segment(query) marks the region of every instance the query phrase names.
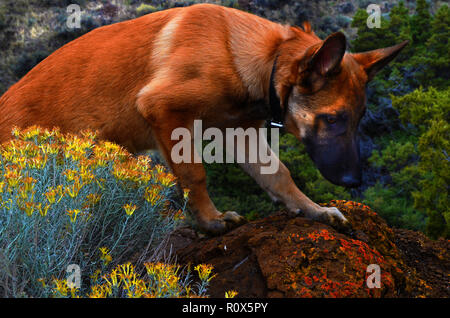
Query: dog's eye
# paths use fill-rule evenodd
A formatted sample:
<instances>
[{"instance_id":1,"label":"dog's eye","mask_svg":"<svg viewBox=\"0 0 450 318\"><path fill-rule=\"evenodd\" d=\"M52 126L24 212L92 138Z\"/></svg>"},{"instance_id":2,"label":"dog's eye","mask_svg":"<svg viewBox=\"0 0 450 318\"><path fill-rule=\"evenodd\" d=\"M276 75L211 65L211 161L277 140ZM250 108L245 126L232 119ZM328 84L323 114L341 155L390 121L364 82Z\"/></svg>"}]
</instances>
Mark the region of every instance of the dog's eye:
<instances>
[{"instance_id":1,"label":"dog's eye","mask_svg":"<svg viewBox=\"0 0 450 318\"><path fill-rule=\"evenodd\" d=\"M331 115L327 115L326 119L329 124L333 124L336 123L337 119L337 116Z\"/></svg>"}]
</instances>

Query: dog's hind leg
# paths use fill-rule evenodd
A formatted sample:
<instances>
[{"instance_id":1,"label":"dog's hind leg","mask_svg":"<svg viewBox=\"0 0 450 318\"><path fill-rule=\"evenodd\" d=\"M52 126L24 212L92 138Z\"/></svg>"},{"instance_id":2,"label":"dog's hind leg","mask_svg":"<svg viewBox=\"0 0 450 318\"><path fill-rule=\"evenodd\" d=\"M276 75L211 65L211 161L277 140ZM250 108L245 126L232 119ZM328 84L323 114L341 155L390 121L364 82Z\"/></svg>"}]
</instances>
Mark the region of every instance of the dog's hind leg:
<instances>
[{"instance_id":1,"label":"dog's hind leg","mask_svg":"<svg viewBox=\"0 0 450 318\"><path fill-rule=\"evenodd\" d=\"M216 235L226 232L239 225L245 223L245 219L241 216L234 212L228 212L222 213L216 209L208 194L206 186L206 173L202 163L196 163L194 159L195 147L194 142L193 123L196 115L191 111L183 111L183 100L176 100L176 97L170 95L167 90L159 99L157 94L142 96L138 102L138 109L151 126L153 136L158 143L158 147L172 171L177 178L177 182L183 189L189 189L189 207L200 230L209 234ZM183 150L182 160L176 158L179 154L173 155L174 146L180 143L182 138L178 139L172 140L172 134L178 128L189 131L188 147L190 152L190 158L185 159L184 154L185 147ZM174 104L167 104L170 100Z\"/></svg>"}]
</instances>

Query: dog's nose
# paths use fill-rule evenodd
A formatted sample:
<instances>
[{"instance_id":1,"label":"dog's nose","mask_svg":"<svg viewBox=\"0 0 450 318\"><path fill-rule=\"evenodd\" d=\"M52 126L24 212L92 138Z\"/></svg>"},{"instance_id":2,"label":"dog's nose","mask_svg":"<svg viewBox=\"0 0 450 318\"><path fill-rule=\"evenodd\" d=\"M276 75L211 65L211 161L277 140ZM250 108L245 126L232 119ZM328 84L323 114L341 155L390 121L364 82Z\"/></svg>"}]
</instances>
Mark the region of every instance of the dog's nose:
<instances>
[{"instance_id":1,"label":"dog's nose","mask_svg":"<svg viewBox=\"0 0 450 318\"><path fill-rule=\"evenodd\" d=\"M350 187L352 188L359 187L361 184L361 178L356 176L352 174L345 174L341 179L341 184L346 187Z\"/></svg>"}]
</instances>

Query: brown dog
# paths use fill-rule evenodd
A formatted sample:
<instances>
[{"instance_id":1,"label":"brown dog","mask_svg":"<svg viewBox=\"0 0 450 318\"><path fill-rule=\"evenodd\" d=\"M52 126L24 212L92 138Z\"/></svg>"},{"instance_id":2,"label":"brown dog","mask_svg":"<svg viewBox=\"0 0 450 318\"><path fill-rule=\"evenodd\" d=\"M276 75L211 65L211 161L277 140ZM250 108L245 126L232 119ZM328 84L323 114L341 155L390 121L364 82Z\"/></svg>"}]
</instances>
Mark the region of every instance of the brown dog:
<instances>
[{"instance_id":1,"label":"brown dog","mask_svg":"<svg viewBox=\"0 0 450 318\"><path fill-rule=\"evenodd\" d=\"M147 15L140 18L99 28L69 43L52 54L8 90L0 99L0 138L2 142L10 138L12 126L26 127L32 125L47 127L59 126L62 131L75 133L85 129L97 130L100 137L121 144L133 153L158 147L177 176L182 187L189 188L191 208L201 229L211 233L220 233L242 222L242 218L235 212L220 213L207 194L205 171L201 163L174 163L170 155L175 142L170 135L177 127L185 127L192 130L194 120L201 119L204 127L244 127L261 127L266 120L251 116L254 109L264 109L271 104L272 116L284 123L287 132L292 133L305 143L309 153L323 175L334 183L349 186L359 185L361 176L358 144L356 138L357 126L365 110L365 87L368 81L405 46L406 42L393 47L357 54L345 53L346 41L343 33L334 33L323 41L314 34L307 22L302 30L295 27L283 26L238 10L207 4L202 4L184 8L176 8ZM241 165L275 200L283 202L289 210L337 226L348 224L344 216L335 208L322 207L314 203L296 187L286 167L281 162L276 174L260 174L261 162L247 163Z\"/></svg>"}]
</instances>

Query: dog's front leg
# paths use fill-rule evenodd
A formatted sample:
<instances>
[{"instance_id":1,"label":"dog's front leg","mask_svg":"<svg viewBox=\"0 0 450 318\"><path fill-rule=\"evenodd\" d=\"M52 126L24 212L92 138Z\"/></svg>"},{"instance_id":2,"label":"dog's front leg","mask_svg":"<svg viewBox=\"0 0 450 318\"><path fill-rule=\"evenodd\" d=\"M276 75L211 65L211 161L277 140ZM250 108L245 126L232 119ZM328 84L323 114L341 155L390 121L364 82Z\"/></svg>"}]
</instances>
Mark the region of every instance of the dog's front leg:
<instances>
[{"instance_id":1,"label":"dog's front leg","mask_svg":"<svg viewBox=\"0 0 450 318\"><path fill-rule=\"evenodd\" d=\"M269 163L262 163L259 155L256 163L250 163L249 156L250 151L249 144L241 145L240 153L245 153L245 162L239 164L269 195L274 201L283 202L290 211L299 214L304 215L305 217L323 222L339 228L345 228L349 226L348 221L338 209L334 207L322 207L312 201L301 191L297 187L291 177L290 172L268 145L267 140L263 137L259 137L259 145L267 154L270 159ZM268 166L277 167L277 169L267 169ZM267 173L267 171L272 172L274 173Z\"/></svg>"}]
</instances>

